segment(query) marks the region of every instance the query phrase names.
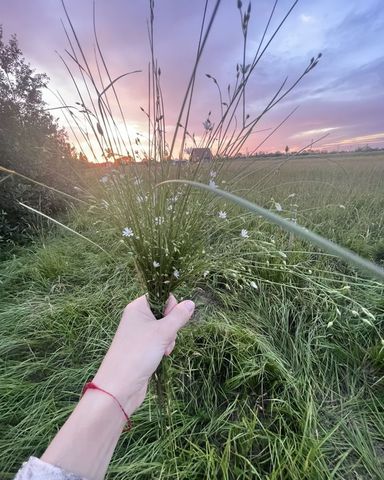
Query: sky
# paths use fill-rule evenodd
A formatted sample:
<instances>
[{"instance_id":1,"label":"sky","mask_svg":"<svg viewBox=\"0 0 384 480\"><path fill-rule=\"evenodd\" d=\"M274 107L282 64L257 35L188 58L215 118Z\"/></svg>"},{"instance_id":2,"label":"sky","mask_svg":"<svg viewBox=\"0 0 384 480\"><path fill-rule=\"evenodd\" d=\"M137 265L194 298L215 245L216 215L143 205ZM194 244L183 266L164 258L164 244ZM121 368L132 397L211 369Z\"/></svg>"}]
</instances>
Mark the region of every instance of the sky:
<instances>
[{"instance_id":1,"label":"sky","mask_svg":"<svg viewBox=\"0 0 384 480\"><path fill-rule=\"evenodd\" d=\"M286 77L288 86L305 70L311 58L322 52L320 62L287 97L261 119L256 129L243 148L243 153L252 152L293 109L298 109L259 149L266 151L284 150L287 144L291 150L299 149L328 134L315 146L331 150L354 149L359 146L384 146L384 8L382 0L300 0L258 64L249 81L246 93L246 111L252 119L261 112ZM96 0L96 22L99 39L112 79L133 69L142 71L118 80L116 87L131 136L147 132L147 119L140 108L148 105L147 81L149 54L147 23L149 12L149 0ZM0 0L0 22L3 26L5 39L15 32L24 55L36 71L48 73L51 92L59 92L68 105L79 100L69 74L60 57L64 58L79 82L81 77L66 52L68 42L62 24L69 26L60 0ZM205 0L155 0L155 33L156 57L160 67L168 136L173 132L180 106L193 68ZM216 77L225 98L228 84L235 84L236 64L242 61L242 34L237 0L222 0L198 69L189 130L199 138L203 133L203 123L210 110L212 123L216 123L220 114L220 103L216 86L205 74ZM90 64L95 69L92 16L93 0L66 0L65 4ZM273 0L253 0L248 35L247 64L253 58L273 4ZM292 5L292 0L279 0L269 30L271 34ZM60 105L54 94L47 92L44 97L51 107ZM67 126L60 110L53 110L62 125ZM121 125L120 113L115 109L117 125ZM215 0L208 0L208 10L212 11ZM245 9L249 2L243 1Z\"/></svg>"}]
</instances>

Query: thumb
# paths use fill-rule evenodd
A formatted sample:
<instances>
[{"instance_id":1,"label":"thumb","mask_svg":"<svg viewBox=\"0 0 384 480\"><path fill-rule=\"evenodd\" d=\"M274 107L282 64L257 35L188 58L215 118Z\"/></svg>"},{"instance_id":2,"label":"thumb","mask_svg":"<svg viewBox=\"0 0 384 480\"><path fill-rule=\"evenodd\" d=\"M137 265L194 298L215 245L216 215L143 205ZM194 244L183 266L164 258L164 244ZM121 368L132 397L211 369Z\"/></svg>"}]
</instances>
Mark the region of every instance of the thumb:
<instances>
[{"instance_id":1,"label":"thumb","mask_svg":"<svg viewBox=\"0 0 384 480\"><path fill-rule=\"evenodd\" d=\"M195 307L194 301L189 300L181 302L174 307L169 314L164 317L161 321L164 329L166 333L169 337L174 337L177 333L188 321L192 317Z\"/></svg>"}]
</instances>

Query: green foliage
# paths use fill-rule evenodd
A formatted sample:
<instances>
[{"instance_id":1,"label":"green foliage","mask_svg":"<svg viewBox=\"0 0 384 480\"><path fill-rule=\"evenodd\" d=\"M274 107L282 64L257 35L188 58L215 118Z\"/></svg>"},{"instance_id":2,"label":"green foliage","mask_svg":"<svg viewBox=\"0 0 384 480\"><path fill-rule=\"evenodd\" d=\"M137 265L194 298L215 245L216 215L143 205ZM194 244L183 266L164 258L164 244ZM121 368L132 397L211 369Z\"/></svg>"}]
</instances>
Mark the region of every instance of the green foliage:
<instances>
[{"instance_id":1,"label":"green foliage","mask_svg":"<svg viewBox=\"0 0 384 480\"><path fill-rule=\"evenodd\" d=\"M200 276L194 296L198 306L196 319L180 333L175 351L165 364L168 382L167 401L172 414L163 419L152 390L141 410L135 413L133 430L122 437L108 473L110 479L251 479L318 480L332 477L339 480L380 478L383 421L382 360L383 347L380 336L384 322L383 287L374 281L340 275L326 256L307 261L314 253L302 251L283 259L259 227L258 238L234 242L232 235L238 231L238 218L217 224L222 233L213 238L209 255L210 274ZM73 236L55 236L1 264L0 337L1 478L11 479L22 462L31 454L39 455L75 405L84 382L94 374L112 338L124 305L140 293L131 256L125 254L120 242L113 242L109 231L98 235L113 258ZM197 279L190 278L177 288L177 297L190 297ZM74 220L78 227L86 217L79 217ZM250 286L251 279L257 282L258 290ZM351 309L359 309L356 318ZM284 243L282 235L275 242ZM91 235L93 222L86 234Z\"/></svg>"},{"instance_id":2,"label":"green foliage","mask_svg":"<svg viewBox=\"0 0 384 480\"><path fill-rule=\"evenodd\" d=\"M184 254L188 254L189 271L171 284L178 298L193 297L198 305L196 319L181 333L172 356L165 361L167 414L158 409L154 388L142 408L134 415L134 429L121 439L107 476L112 479L261 479L314 480L328 478L343 480L380 478L383 466L382 459L384 419L383 358L384 293L382 284L358 276L332 257L308 248L306 244L260 219L241 212L222 200L208 200L201 192L193 192L193 197L178 197L179 216L187 211L206 212L206 220L192 223L198 232L185 237ZM133 252L120 230L132 217L149 242L159 227L154 221L157 206L146 199L146 209L135 196L149 193L146 179L134 186L134 179L146 170L130 170L119 185L113 186L116 174L94 189L97 200L111 202L78 212L71 226L108 250L108 255L73 235L51 237L30 251L22 250L17 256L1 264L0 324L1 448L0 476L11 479L23 460L32 454L40 455L75 404L84 382L93 376L111 340L124 305L148 287L137 282ZM249 198L272 210L278 201L286 218L291 218L294 210L301 223L346 245L357 245L356 239L365 237L360 247L372 258L384 229L379 215L382 198L382 161L367 157L363 166L349 157L339 165L349 165L349 175L338 178L325 188L323 174L328 165L326 159L308 166L305 160L295 160L280 171L270 184L248 193ZM239 183L242 190L258 183L271 168L268 162ZM245 165L230 163L216 175L216 182L223 186ZM246 227L250 238L241 238L238 231ZM168 232L169 225L162 222L163 234ZM218 211L226 211L227 218L219 218ZM209 179L209 168L199 173ZM204 244L204 256L195 246ZM183 198L194 199L183 206Z\"/></svg>"},{"instance_id":3,"label":"green foliage","mask_svg":"<svg viewBox=\"0 0 384 480\"><path fill-rule=\"evenodd\" d=\"M64 131L60 130L53 118L46 110L41 94L47 85L48 79L45 74L36 74L25 60L14 35L9 39L8 43L4 41L2 27L0 29L0 166L65 191L72 191L71 180L73 183L75 165L73 152L67 143ZM66 206L62 198L42 187L34 185L22 178L0 171L0 243L21 241L26 234L32 233L34 227L39 226L40 220L36 223L36 218L19 206L18 201L24 202L41 209L52 216Z\"/></svg>"}]
</instances>

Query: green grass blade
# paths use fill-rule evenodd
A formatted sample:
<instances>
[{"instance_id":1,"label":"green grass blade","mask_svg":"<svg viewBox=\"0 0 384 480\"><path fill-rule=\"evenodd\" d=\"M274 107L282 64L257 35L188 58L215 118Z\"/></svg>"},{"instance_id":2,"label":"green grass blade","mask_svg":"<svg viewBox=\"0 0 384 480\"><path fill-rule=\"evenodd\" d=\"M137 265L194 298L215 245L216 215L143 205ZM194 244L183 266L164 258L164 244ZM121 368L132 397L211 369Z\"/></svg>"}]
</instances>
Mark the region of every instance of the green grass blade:
<instances>
[{"instance_id":1,"label":"green grass blade","mask_svg":"<svg viewBox=\"0 0 384 480\"><path fill-rule=\"evenodd\" d=\"M89 204L85 201L67 193L50 186L35 180L29 177L17 172L13 170L8 169L4 167L0 166L0 171L10 174L1 180L3 181L7 179L9 177L13 175L17 176L37 185L38 185L55 192L66 197L81 203L88 205Z\"/></svg>"},{"instance_id":2,"label":"green grass blade","mask_svg":"<svg viewBox=\"0 0 384 480\"><path fill-rule=\"evenodd\" d=\"M40 211L21 202L18 202L19 204L30 211L39 215L47 219L63 228L85 240L95 246L106 254L110 257L111 257L111 255L99 245L83 235L71 228L49 216Z\"/></svg>"},{"instance_id":3,"label":"green grass blade","mask_svg":"<svg viewBox=\"0 0 384 480\"><path fill-rule=\"evenodd\" d=\"M0 183L1 183L6 180L12 176L11 174L10 174L6 176L1 179L0 178Z\"/></svg>"},{"instance_id":4,"label":"green grass blade","mask_svg":"<svg viewBox=\"0 0 384 480\"><path fill-rule=\"evenodd\" d=\"M211 191L212 193L225 198L263 217L273 223L307 241L308 241L331 254L339 257L355 267L372 275L380 281L384 281L384 269L370 261L363 258L348 249L341 246L280 216L258 205L229 192L214 188L208 185L193 181L185 180L168 180L157 184L159 186L170 183L181 183L190 185L203 190Z\"/></svg>"}]
</instances>

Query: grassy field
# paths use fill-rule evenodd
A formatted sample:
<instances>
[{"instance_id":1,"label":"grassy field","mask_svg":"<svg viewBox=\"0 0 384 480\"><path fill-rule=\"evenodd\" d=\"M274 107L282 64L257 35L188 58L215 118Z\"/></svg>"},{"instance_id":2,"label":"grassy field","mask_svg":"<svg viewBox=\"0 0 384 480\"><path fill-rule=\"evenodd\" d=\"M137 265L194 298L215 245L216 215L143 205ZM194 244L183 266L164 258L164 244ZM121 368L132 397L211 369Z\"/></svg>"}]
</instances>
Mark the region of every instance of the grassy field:
<instances>
[{"instance_id":1,"label":"grassy field","mask_svg":"<svg viewBox=\"0 0 384 480\"><path fill-rule=\"evenodd\" d=\"M167 391L171 414L166 416L165 427L153 393L148 396L143 407L135 414L133 431L122 436L108 473L109 479L383 479L384 455L384 322L384 285L359 273L333 257L222 200L217 200L217 209L227 212L227 219L211 218L215 233L209 237L207 274L192 276L175 291L178 298L193 297L199 306L194 320L180 335L172 357L165 360L168 377ZM136 278L132 256L119 250L115 231L103 229L86 211L72 214L70 224L107 249L112 257L74 236L56 228L42 233L39 240L8 255L0 265L0 412L0 478L10 479L29 454L39 455L74 407L84 382L93 375L110 342L124 305L143 291ZM223 167L217 184L224 187L230 180L234 191L377 262L384 264L384 154L344 155L228 162ZM247 228L250 238L239 239L239 228Z\"/></svg>"}]
</instances>

